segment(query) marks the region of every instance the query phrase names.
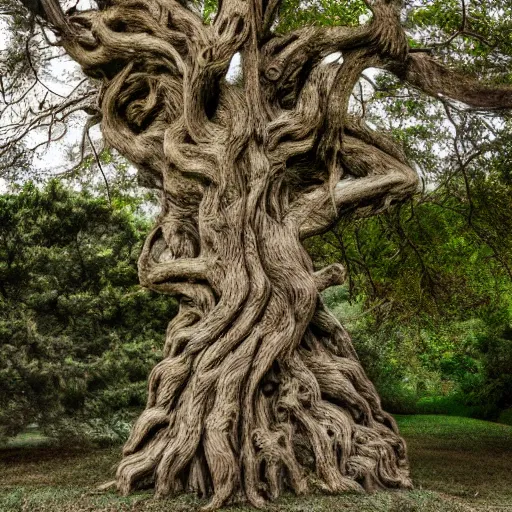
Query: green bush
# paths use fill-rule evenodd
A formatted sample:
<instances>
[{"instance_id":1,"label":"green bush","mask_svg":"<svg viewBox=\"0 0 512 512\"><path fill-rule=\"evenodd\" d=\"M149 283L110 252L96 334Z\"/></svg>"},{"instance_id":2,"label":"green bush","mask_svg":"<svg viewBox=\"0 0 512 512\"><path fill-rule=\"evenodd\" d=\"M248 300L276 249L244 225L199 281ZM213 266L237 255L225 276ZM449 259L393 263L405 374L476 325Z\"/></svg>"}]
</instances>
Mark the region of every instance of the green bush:
<instances>
[{"instance_id":1,"label":"green bush","mask_svg":"<svg viewBox=\"0 0 512 512\"><path fill-rule=\"evenodd\" d=\"M394 414L400 414L407 415L418 414L418 397L416 393L400 384L401 383L390 383L386 384L381 382L376 382L375 384L381 398L381 402L384 409L388 412Z\"/></svg>"},{"instance_id":2,"label":"green bush","mask_svg":"<svg viewBox=\"0 0 512 512\"><path fill-rule=\"evenodd\" d=\"M371 314L362 314L363 306L361 302L346 303L346 290L338 286L330 294L324 293L326 302L348 328L363 366L378 391L385 409L394 414L432 414L455 415L492 420L496 420L502 410L510 406L510 396L512 388L512 343L506 322L508 317L502 313L488 316L486 321L476 318L462 321L454 320L432 325L427 324L422 328L405 324L397 325L391 320L378 325Z\"/></svg>"},{"instance_id":3,"label":"green bush","mask_svg":"<svg viewBox=\"0 0 512 512\"><path fill-rule=\"evenodd\" d=\"M118 446L124 443L128 438L134 418L125 412L118 412L99 418L84 418L76 417L64 418L46 426L43 433L62 446L77 446L75 445L104 447L113 446Z\"/></svg>"},{"instance_id":4,"label":"green bush","mask_svg":"<svg viewBox=\"0 0 512 512\"><path fill-rule=\"evenodd\" d=\"M138 285L137 258L151 222L141 214L138 201L118 193L113 199L112 204L85 191L73 193L54 180L41 190L29 183L16 194L0 195L0 268L0 432L0 437L12 436L34 423L56 438L90 438L102 443L117 442L126 437L128 421L123 415L127 409L143 409L146 399L146 383L149 372L160 358L166 327L176 312L176 301L145 290Z\"/></svg>"},{"instance_id":5,"label":"green bush","mask_svg":"<svg viewBox=\"0 0 512 512\"><path fill-rule=\"evenodd\" d=\"M512 426L512 407L501 412L497 419L498 422Z\"/></svg>"}]
</instances>

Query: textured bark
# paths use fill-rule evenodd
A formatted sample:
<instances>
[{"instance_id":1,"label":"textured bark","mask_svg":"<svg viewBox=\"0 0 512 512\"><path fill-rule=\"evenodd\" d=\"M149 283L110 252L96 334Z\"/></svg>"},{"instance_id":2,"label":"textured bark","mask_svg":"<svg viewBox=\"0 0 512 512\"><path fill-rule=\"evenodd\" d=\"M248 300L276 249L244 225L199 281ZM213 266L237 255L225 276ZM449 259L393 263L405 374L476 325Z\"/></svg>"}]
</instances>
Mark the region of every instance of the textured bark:
<instances>
[{"instance_id":1,"label":"textured bark","mask_svg":"<svg viewBox=\"0 0 512 512\"><path fill-rule=\"evenodd\" d=\"M405 447L392 418L382 410L376 391L362 369L346 331L323 306L319 291L344 281L345 270L338 264L315 273L301 240L327 230L342 214L370 215L414 194L419 180L398 146L347 115L350 94L365 67L385 67L430 94L443 94L488 107L511 100L506 87L483 100L468 78L453 84L450 73L426 56L408 56L407 40L399 22L400 3L388 0L368 2L374 14L372 21L362 27L308 27L283 36L270 32L280 1L224 0L212 25L207 26L181 2L174 0L111 0L102 4L103 9L64 16L52 0L44 0L43 6L52 5L47 18L58 29L63 45L86 73L101 80L102 130L107 141L139 167L142 182L162 190L162 211L139 259L140 282L145 286L180 298L180 312L168 326L163 359L150 374L148 405L133 428L117 472L117 487L123 494L142 486L154 486L159 497L189 489L211 498L209 509L239 498L259 507L288 487L300 494L315 486L330 492L411 487ZM224 80L231 58L238 50L243 55L243 85L231 85ZM335 51L343 51L343 64L322 64L322 58Z\"/></svg>"}]
</instances>

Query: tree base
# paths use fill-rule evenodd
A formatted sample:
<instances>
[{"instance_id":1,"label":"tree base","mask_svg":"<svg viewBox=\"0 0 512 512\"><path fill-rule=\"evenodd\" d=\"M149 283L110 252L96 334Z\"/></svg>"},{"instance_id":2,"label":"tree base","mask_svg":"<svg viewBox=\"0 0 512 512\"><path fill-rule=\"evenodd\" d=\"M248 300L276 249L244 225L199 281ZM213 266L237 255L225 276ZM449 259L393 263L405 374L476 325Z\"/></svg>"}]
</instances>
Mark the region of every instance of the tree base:
<instances>
[{"instance_id":1,"label":"tree base","mask_svg":"<svg viewBox=\"0 0 512 512\"><path fill-rule=\"evenodd\" d=\"M148 406L136 423L124 450L124 457L117 470L117 487L124 495L137 488L154 486L157 497L188 490L212 499L206 509L215 509L231 501L247 501L258 508L264 506L267 500L275 500L286 487L301 495L316 487L330 494L351 491L361 492L387 488L411 488L405 443L399 435L394 419L382 410L376 390L363 371L346 332L335 318L320 304L298 347L273 359L272 350L265 355L257 327L218 365L210 347L194 354L184 351L178 355L171 347L169 355L151 372ZM185 315L181 315L173 322L183 328ZM263 359L271 362L269 370L262 363Z\"/></svg>"}]
</instances>

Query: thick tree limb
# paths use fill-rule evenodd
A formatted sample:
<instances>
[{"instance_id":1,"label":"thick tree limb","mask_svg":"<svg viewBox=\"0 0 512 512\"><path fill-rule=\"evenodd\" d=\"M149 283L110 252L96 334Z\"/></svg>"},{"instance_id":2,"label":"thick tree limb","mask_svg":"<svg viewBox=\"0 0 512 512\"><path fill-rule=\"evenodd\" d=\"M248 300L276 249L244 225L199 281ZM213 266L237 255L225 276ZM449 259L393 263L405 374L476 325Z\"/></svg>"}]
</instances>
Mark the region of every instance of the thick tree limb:
<instances>
[{"instance_id":1,"label":"thick tree limb","mask_svg":"<svg viewBox=\"0 0 512 512\"><path fill-rule=\"evenodd\" d=\"M303 66L308 61L315 62L331 53L355 48L363 44L371 38L371 29L367 25L358 27L306 27L282 36L271 39L262 49L264 57L262 64L263 73L268 80L274 82L283 81L299 67Z\"/></svg>"},{"instance_id":2,"label":"thick tree limb","mask_svg":"<svg viewBox=\"0 0 512 512\"><path fill-rule=\"evenodd\" d=\"M203 281L207 280L208 260L201 258L194 258L188 259L182 258L182 259L166 261L157 263L151 266L148 272L145 276L148 283L155 284L162 284L168 281L188 281L192 282Z\"/></svg>"},{"instance_id":3,"label":"thick tree limb","mask_svg":"<svg viewBox=\"0 0 512 512\"><path fill-rule=\"evenodd\" d=\"M343 166L348 170L348 176L340 181L332 191L328 185L306 194L297 201L290 213L290 217L302 219L300 234L301 238L306 238L326 231L336 220L342 211L354 211L360 214L376 213L388 207L391 202L405 199L416 192L419 180L416 172L407 165L375 146L367 144L360 139L346 136L343 142ZM352 176L361 176L356 179Z\"/></svg>"},{"instance_id":4,"label":"thick tree limb","mask_svg":"<svg viewBox=\"0 0 512 512\"><path fill-rule=\"evenodd\" d=\"M286 91L291 88L295 88L295 97L299 95L302 79L301 74L307 74L321 59L330 54L338 51L343 52L363 49L368 60L368 66L372 65L370 61L377 56L384 60L403 61L408 53L408 47L406 35L400 23L400 10L398 2L376 1L367 3L373 12L373 17L370 23L356 27L308 27L294 31L286 35L273 38L263 46L262 51L263 56L261 70L269 83L274 84L275 90L273 96L279 98L279 92Z\"/></svg>"},{"instance_id":5,"label":"thick tree limb","mask_svg":"<svg viewBox=\"0 0 512 512\"><path fill-rule=\"evenodd\" d=\"M448 68L425 53L414 53L409 55L405 62L400 64L395 62L385 67L399 78L407 82L427 94L436 98L445 97L462 102L473 107L485 109L507 109L512 108L512 85L497 85L487 84L480 79Z\"/></svg>"}]
</instances>

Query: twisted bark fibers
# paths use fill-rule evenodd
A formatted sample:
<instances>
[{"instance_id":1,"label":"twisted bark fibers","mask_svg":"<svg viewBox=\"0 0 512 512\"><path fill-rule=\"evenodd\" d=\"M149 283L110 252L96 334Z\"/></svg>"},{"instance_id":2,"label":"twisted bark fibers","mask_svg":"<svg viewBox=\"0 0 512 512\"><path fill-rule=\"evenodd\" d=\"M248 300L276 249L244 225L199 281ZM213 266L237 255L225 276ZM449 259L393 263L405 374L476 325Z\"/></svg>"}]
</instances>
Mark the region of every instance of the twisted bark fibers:
<instances>
[{"instance_id":1,"label":"twisted bark fibers","mask_svg":"<svg viewBox=\"0 0 512 512\"><path fill-rule=\"evenodd\" d=\"M373 215L415 193L419 180L400 149L391 140L348 115L349 98L364 68L381 66L433 96L441 94L484 108L510 107L512 95L508 86L486 86L451 72L425 55L411 54L400 21L400 0L366 0L373 19L358 27L306 27L282 36L271 31L279 12L280 0L222 0L212 24L205 24L185 0L111 0L99 2L100 9L65 15L56 0L43 0L41 12L55 28L65 49L102 88L98 99L105 140L138 167L142 183L161 190L162 210L138 260L141 285L178 297L181 308L167 329L163 360L151 371L147 406L133 427L115 481L122 494L149 484L159 497L190 489L211 499L206 509L215 509L232 500L246 500L259 508L289 487L300 495L315 487L331 492L411 487L405 445L392 418L382 410L376 390L363 371L347 333L322 303L320 291L344 281L345 271L340 264L315 272L302 240L327 230L343 215ZM231 59L239 51L244 75L239 84L228 83L225 78ZM343 64L324 64L324 56L337 51L343 52Z\"/></svg>"}]
</instances>

